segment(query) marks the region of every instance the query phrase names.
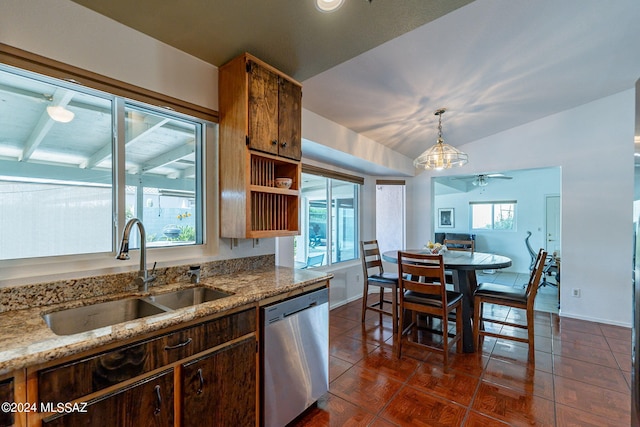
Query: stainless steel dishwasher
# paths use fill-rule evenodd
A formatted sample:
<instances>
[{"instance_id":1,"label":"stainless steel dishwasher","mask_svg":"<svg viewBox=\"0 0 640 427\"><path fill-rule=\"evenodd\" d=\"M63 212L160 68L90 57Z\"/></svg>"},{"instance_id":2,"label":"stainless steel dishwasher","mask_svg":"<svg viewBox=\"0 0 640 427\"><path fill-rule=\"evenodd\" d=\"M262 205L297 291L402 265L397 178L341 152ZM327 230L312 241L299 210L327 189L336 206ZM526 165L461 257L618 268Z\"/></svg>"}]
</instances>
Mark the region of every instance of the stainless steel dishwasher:
<instances>
[{"instance_id":1,"label":"stainless steel dishwasher","mask_svg":"<svg viewBox=\"0 0 640 427\"><path fill-rule=\"evenodd\" d=\"M265 427L282 427L292 421L328 391L328 354L329 350L328 299L328 289L324 288L263 308L263 318L264 322L262 350L263 354L263 418Z\"/></svg>"}]
</instances>

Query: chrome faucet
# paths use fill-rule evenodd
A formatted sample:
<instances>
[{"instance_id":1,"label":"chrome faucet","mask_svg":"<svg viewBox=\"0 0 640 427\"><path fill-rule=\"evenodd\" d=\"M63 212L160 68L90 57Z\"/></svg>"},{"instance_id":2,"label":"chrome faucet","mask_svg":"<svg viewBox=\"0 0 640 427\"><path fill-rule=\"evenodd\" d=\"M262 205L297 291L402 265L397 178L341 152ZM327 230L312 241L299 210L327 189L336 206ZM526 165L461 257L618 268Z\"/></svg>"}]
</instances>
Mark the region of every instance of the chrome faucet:
<instances>
[{"instance_id":1,"label":"chrome faucet","mask_svg":"<svg viewBox=\"0 0 640 427\"><path fill-rule=\"evenodd\" d=\"M137 284L140 291L148 291L149 282L155 281L156 277L153 273L155 272L155 264L150 274L147 270L146 265L146 233L142 222L136 218L131 218L126 224L124 228L119 251L115 259L126 260L130 259L129 254L129 239L131 230L136 223L139 230L141 244L140 245L140 262L139 275L136 279L135 283Z\"/></svg>"}]
</instances>

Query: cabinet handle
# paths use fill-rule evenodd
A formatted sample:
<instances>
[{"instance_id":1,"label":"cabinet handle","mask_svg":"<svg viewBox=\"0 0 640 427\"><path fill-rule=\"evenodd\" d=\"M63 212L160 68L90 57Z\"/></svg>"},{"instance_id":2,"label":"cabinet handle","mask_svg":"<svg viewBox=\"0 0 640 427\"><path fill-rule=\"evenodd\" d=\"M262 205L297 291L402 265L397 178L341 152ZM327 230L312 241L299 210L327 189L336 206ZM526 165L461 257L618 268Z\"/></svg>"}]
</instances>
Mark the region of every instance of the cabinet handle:
<instances>
[{"instance_id":1,"label":"cabinet handle","mask_svg":"<svg viewBox=\"0 0 640 427\"><path fill-rule=\"evenodd\" d=\"M278 143L278 141L274 139L273 141L272 139L272 145L277 145Z\"/></svg>"},{"instance_id":2,"label":"cabinet handle","mask_svg":"<svg viewBox=\"0 0 640 427\"><path fill-rule=\"evenodd\" d=\"M284 149L287 145L287 142L282 142L281 145Z\"/></svg>"},{"instance_id":3,"label":"cabinet handle","mask_svg":"<svg viewBox=\"0 0 640 427\"><path fill-rule=\"evenodd\" d=\"M175 349L180 348L186 346L192 342L192 340L193 339L189 338L187 340L181 343L171 346L165 346L164 349L166 351Z\"/></svg>"},{"instance_id":4,"label":"cabinet handle","mask_svg":"<svg viewBox=\"0 0 640 427\"><path fill-rule=\"evenodd\" d=\"M203 392L204 382L203 373L202 375L202 370L201 368L197 371L199 382L199 387L196 392L198 394L202 394Z\"/></svg>"},{"instance_id":5,"label":"cabinet handle","mask_svg":"<svg viewBox=\"0 0 640 427\"><path fill-rule=\"evenodd\" d=\"M162 400L161 393L161 387L158 385L156 385L155 388L157 402L156 407L154 410L154 415L158 415L161 411Z\"/></svg>"}]
</instances>

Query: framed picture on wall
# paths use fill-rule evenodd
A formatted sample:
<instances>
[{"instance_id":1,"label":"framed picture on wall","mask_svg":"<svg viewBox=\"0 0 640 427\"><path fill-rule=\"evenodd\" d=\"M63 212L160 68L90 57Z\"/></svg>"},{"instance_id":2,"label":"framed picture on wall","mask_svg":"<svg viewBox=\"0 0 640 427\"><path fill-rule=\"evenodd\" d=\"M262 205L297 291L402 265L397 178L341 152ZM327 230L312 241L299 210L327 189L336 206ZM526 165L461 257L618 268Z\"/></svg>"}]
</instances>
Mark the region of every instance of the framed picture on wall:
<instances>
[{"instance_id":1,"label":"framed picture on wall","mask_svg":"<svg viewBox=\"0 0 640 427\"><path fill-rule=\"evenodd\" d=\"M438 223L439 227L444 228L453 228L455 219L454 216L454 208L438 208Z\"/></svg>"}]
</instances>

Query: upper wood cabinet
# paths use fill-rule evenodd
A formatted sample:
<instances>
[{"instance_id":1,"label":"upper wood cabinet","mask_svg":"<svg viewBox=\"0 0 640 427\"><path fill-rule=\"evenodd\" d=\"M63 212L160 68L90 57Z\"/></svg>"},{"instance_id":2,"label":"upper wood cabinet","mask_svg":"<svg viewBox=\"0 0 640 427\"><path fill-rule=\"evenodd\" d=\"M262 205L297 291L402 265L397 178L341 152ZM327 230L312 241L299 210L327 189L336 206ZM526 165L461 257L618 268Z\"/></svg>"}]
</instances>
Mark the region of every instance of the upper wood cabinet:
<instances>
[{"instance_id":1,"label":"upper wood cabinet","mask_svg":"<svg viewBox=\"0 0 640 427\"><path fill-rule=\"evenodd\" d=\"M236 238L258 238L293 235L298 234L301 140L301 84L249 54L245 53L219 68L219 119L220 139L219 143L221 236ZM292 184L290 189L277 188L275 183L276 178L291 178Z\"/></svg>"},{"instance_id":2,"label":"upper wood cabinet","mask_svg":"<svg viewBox=\"0 0 640 427\"><path fill-rule=\"evenodd\" d=\"M248 59L245 63L247 72L248 84L248 146L252 149L297 160L301 158L301 98L302 94L300 85L272 71L255 60Z\"/></svg>"}]
</instances>

